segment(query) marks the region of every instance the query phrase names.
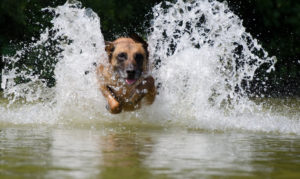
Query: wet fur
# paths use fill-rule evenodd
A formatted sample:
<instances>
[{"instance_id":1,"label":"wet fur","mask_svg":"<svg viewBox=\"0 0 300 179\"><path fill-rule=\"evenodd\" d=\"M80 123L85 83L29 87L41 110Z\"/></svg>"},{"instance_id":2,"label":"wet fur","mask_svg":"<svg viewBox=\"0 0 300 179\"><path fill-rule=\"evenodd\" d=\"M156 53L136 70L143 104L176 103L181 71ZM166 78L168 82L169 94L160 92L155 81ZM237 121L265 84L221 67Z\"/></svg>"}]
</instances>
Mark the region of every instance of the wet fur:
<instances>
[{"instance_id":1,"label":"wet fur","mask_svg":"<svg viewBox=\"0 0 300 179\"><path fill-rule=\"evenodd\" d=\"M108 57L108 65L101 64L98 66L97 71L98 80L100 85L100 89L107 101L107 108L111 113L116 114L125 111L132 111L140 108L142 104L142 99L145 99L146 104L152 104L155 98L156 90L153 77L149 75L149 70L148 66L149 61L148 58L149 54L147 48L147 43L141 38L135 34L134 34L129 37L125 37L119 38L112 42L107 42L105 50L106 50ZM122 56L122 52L126 54L126 60L122 60ZM127 80L136 81L132 84L127 83Z\"/></svg>"}]
</instances>

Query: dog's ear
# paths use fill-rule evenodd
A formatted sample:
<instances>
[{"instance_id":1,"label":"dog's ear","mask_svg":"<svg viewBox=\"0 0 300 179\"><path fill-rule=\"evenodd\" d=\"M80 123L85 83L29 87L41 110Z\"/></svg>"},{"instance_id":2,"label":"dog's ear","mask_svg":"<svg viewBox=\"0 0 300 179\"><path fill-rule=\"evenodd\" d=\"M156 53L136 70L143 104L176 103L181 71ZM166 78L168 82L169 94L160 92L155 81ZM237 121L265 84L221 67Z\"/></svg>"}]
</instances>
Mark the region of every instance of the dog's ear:
<instances>
[{"instance_id":1,"label":"dog's ear","mask_svg":"<svg viewBox=\"0 0 300 179\"><path fill-rule=\"evenodd\" d=\"M107 53L109 60L110 63L111 61L112 55L115 48L113 43L108 41L105 41L105 50Z\"/></svg>"},{"instance_id":2,"label":"dog's ear","mask_svg":"<svg viewBox=\"0 0 300 179\"><path fill-rule=\"evenodd\" d=\"M131 33L130 32L129 37L135 41L135 42L140 43L144 46L143 47L145 50L147 58L148 58L149 54L148 49L148 43L141 37L137 34L135 33Z\"/></svg>"}]
</instances>

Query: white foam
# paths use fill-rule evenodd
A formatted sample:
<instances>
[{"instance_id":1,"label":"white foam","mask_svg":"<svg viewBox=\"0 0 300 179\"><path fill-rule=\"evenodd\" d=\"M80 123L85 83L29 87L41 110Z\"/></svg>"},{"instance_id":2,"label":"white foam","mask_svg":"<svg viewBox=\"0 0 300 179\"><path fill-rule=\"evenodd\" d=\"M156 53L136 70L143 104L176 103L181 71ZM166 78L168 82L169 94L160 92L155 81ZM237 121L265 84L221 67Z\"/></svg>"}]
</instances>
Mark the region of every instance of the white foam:
<instances>
[{"instance_id":1,"label":"white foam","mask_svg":"<svg viewBox=\"0 0 300 179\"><path fill-rule=\"evenodd\" d=\"M289 118L288 114L279 115L266 110L247 99L246 90L242 84L246 84L251 81L256 70L265 62L273 69L275 59L270 57L245 29L242 25L242 21L228 9L226 4L215 1L202 0L190 2L179 0L175 3L166 3L164 9L160 3L153 8L154 17L148 39L151 63L161 62L153 70L153 75L161 86L156 100L152 106L142 108L140 111L111 115L105 109L106 102L98 89L94 63L105 63L104 39L100 30L100 18L90 9L82 8L80 3L71 4L67 3L55 8L47 8L55 13L52 23L53 27L44 31L38 41L31 45L36 46L42 44L50 39L54 41L58 39L57 48L64 50L56 57L58 62L55 66L56 87L48 88L38 75L24 71L19 72L16 68L4 70L2 76L4 95L9 98L11 106L1 105L1 121L15 123L59 123L64 121L85 120L128 120L135 118L160 125L170 124L200 129L225 130L231 129L257 131L291 133L300 134L299 114ZM23 75L32 80L28 83L16 84L14 78ZM5 57L13 64L21 59L17 54L26 53L24 48L13 57ZM23 98L24 104L16 105ZM68 39L69 41L58 40L62 38ZM50 36L51 32L55 32L54 36Z\"/></svg>"}]
</instances>

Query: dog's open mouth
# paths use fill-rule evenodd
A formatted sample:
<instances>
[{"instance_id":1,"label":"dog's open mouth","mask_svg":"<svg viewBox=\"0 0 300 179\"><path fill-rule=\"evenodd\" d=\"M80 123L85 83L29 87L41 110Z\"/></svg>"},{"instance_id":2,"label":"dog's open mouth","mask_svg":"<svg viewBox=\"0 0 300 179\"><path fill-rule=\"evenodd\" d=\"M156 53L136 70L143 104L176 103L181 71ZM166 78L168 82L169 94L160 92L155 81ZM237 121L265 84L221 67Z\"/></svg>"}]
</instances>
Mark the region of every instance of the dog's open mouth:
<instances>
[{"instance_id":1,"label":"dog's open mouth","mask_svg":"<svg viewBox=\"0 0 300 179\"><path fill-rule=\"evenodd\" d=\"M126 79L126 83L130 85L134 84L137 80L135 77L136 73L135 71L127 71L127 75L128 75Z\"/></svg>"},{"instance_id":2,"label":"dog's open mouth","mask_svg":"<svg viewBox=\"0 0 300 179\"><path fill-rule=\"evenodd\" d=\"M127 77L126 82L126 83L130 85L134 84L137 80L135 79L128 79Z\"/></svg>"}]
</instances>

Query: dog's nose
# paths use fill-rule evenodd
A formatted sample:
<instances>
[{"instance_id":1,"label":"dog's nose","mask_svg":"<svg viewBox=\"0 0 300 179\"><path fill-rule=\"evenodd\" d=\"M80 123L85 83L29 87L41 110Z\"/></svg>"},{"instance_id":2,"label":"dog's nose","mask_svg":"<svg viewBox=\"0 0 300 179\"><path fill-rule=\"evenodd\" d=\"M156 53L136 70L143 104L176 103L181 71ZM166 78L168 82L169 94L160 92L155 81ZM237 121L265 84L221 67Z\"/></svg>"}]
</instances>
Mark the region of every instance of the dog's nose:
<instances>
[{"instance_id":1,"label":"dog's nose","mask_svg":"<svg viewBox=\"0 0 300 179\"><path fill-rule=\"evenodd\" d=\"M135 76L135 71L133 70L127 70L126 73L127 71L127 75L129 79L133 79Z\"/></svg>"},{"instance_id":2,"label":"dog's nose","mask_svg":"<svg viewBox=\"0 0 300 179\"><path fill-rule=\"evenodd\" d=\"M134 71L135 67L133 64L128 64L127 68L126 66L126 71Z\"/></svg>"},{"instance_id":3,"label":"dog's nose","mask_svg":"<svg viewBox=\"0 0 300 179\"><path fill-rule=\"evenodd\" d=\"M128 75L134 75L135 74L135 70L128 70L126 71Z\"/></svg>"}]
</instances>

